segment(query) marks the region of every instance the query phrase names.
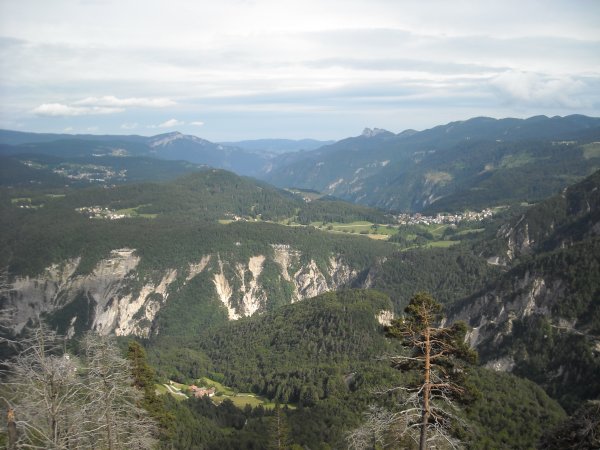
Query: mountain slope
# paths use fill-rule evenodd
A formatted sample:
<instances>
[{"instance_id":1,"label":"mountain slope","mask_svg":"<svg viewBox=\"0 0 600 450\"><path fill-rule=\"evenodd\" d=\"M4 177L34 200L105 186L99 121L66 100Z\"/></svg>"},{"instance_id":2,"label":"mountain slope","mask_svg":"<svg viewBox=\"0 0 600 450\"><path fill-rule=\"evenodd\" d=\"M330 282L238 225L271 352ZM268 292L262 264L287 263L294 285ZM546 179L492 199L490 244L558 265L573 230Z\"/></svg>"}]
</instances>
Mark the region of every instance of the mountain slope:
<instances>
[{"instance_id":1,"label":"mountain slope","mask_svg":"<svg viewBox=\"0 0 600 450\"><path fill-rule=\"evenodd\" d=\"M257 139L255 140L249 140L230 142L221 142L222 145L241 148L255 153L278 154L286 153L296 151L307 151L314 150L323 146L333 144L335 141L322 141L311 139L289 140L291 139Z\"/></svg>"},{"instance_id":2,"label":"mountain slope","mask_svg":"<svg viewBox=\"0 0 600 450\"><path fill-rule=\"evenodd\" d=\"M268 154L258 154L235 147L220 145L197 137L176 132L147 137L140 136L102 135L61 135L26 133L0 130L0 155L11 156L25 154L48 155L63 158L89 158L93 156L114 156L127 157L131 156L152 157L169 160L182 160L192 163L227 169L243 175L252 175L258 173L270 159Z\"/></svg>"},{"instance_id":3,"label":"mountain slope","mask_svg":"<svg viewBox=\"0 0 600 450\"><path fill-rule=\"evenodd\" d=\"M600 384L596 375L600 370L600 210L600 173L596 173L584 181L567 189L561 194L533 207L499 230L497 238L500 243L496 248L500 255L496 260L512 262L513 268L481 291L453 305L450 310L450 320L466 320L474 327L470 337L471 344L477 348L488 365L501 370L510 370L538 382L571 412L583 400L600 396Z\"/></svg>"},{"instance_id":4,"label":"mountain slope","mask_svg":"<svg viewBox=\"0 0 600 450\"><path fill-rule=\"evenodd\" d=\"M159 365L159 372L192 379L202 375L206 371L226 384L242 391L250 391L279 401L296 403L297 408L287 410L285 415L291 442L311 448L346 448L345 433L363 421L362 414L371 403L394 409L399 399L393 391L380 396L373 391L407 384L407 375L393 368L384 355L402 352L399 341L387 338L381 321L391 306L390 299L377 291L345 290L335 293L328 293L298 304L288 305L279 309L215 327L192 337L156 342L150 349L153 360ZM496 374L484 369L472 368L468 375L468 383L475 395L464 412L455 411L468 425L460 437L471 448L528 448L534 446L541 433L564 416L561 408L533 383L508 374ZM190 431L181 430L184 436Z\"/></svg>"},{"instance_id":5,"label":"mountain slope","mask_svg":"<svg viewBox=\"0 0 600 450\"><path fill-rule=\"evenodd\" d=\"M596 168L600 168L600 155L594 142L600 139L600 119L582 116L552 117L539 116L524 120L477 118L461 122L455 122L420 132L393 134L388 132L378 133L367 132L358 137L346 139L312 152L285 155L274 161L274 167L264 178L276 185L314 189L348 200L392 210L432 211L477 208L522 201L538 201L579 179L588 175Z\"/></svg>"}]
</instances>

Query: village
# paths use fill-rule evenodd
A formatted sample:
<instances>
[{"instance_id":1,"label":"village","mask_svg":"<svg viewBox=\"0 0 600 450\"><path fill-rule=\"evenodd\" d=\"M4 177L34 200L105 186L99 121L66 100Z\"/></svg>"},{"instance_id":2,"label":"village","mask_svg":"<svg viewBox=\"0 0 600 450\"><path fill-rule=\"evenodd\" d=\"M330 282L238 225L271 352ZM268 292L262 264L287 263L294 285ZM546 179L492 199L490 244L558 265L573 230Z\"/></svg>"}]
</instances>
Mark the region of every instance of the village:
<instances>
[{"instance_id":1,"label":"village","mask_svg":"<svg viewBox=\"0 0 600 450\"><path fill-rule=\"evenodd\" d=\"M95 206L91 206L89 207L84 207L76 208L76 211L87 215L91 219L95 219L99 218L112 220L116 220L124 218L129 216L126 214L118 213L109 209L105 207Z\"/></svg>"},{"instance_id":2,"label":"village","mask_svg":"<svg viewBox=\"0 0 600 450\"><path fill-rule=\"evenodd\" d=\"M440 213L435 216L429 216L418 213L412 214L399 214L394 216L399 225L422 225L445 224L458 224L461 222L474 222L483 220L493 216L493 211L488 208L478 212L467 211L463 213L445 214Z\"/></svg>"}]
</instances>

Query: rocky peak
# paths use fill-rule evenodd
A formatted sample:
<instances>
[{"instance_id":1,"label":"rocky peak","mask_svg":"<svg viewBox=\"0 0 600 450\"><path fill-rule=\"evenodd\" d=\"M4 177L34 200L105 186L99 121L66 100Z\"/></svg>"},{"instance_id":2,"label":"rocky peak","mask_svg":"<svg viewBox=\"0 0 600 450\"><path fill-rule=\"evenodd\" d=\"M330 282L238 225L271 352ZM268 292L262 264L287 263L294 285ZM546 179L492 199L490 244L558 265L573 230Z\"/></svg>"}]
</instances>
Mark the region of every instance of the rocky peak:
<instances>
[{"instance_id":1,"label":"rocky peak","mask_svg":"<svg viewBox=\"0 0 600 450\"><path fill-rule=\"evenodd\" d=\"M163 134L152 137L149 142L149 146L153 148L158 147L165 147L171 144L176 141L181 140L185 140L194 142L201 145L205 145L210 142L192 135L185 135L179 132L172 132L170 133Z\"/></svg>"},{"instance_id":2,"label":"rocky peak","mask_svg":"<svg viewBox=\"0 0 600 450\"><path fill-rule=\"evenodd\" d=\"M363 137L370 138L381 135L388 134L393 134L388 131L384 129L376 128L370 129L372 128L365 128L362 133L361 136Z\"/></svg>"}]
</instances>

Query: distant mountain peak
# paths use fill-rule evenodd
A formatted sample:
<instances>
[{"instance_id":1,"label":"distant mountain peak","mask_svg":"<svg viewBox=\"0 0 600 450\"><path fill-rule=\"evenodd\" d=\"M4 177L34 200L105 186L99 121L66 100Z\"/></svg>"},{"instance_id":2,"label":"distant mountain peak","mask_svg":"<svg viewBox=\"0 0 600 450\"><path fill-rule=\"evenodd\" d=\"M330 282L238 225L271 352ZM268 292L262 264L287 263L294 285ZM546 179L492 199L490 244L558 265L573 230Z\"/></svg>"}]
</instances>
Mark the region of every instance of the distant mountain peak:
<instances>
[{"instance_id":1,"label":"distant mountain peak","mask_svg":"<svg viewBox=\"0 0 600 450\"><path fill-rule=\"evenodd\" d=\"M185 135L181 133L176 131L176 132L167 133L155 136L151 138L149 143L150 147L157 147L161 146L164 147L177 140L188 140L193 141L200 144L205 145L208 141L205 140L192 135Z\"/></svg>"},{"instance_id":2,"label":"distant mountain peak","mask_svg":"<svg viewBox=\"0 0 600 450\"><path fill-rule=\"evenodd\" d=\"M393 134L388 131L384 129L376 128L370 129L372 128L365 128L363 131L361 136L369 138L372 137L383 134Z\"/></svg>"},{"instance_id":3,"label":"distant mountain peak","mask_svg":"<svg viewBox=\"0 0 600 450\"><path fill-rule=\"evenodd\" d=\"M418 130L411 129L407 129L397 134L397 136L401 136L406 137L412 136L420 132L416 131Z\"/></svg>"}]
</instances>

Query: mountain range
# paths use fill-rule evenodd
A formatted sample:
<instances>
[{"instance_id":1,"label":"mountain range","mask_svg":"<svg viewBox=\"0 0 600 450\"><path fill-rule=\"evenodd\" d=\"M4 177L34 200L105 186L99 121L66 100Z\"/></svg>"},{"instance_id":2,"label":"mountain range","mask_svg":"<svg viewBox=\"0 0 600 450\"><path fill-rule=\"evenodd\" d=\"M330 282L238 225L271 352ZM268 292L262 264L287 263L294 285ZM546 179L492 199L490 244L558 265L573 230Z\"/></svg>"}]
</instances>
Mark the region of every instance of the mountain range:
<instances>
[{"instance_id":1,"label":"mountain range","mask_svg":"<svg viewBox=\"0 0 600 450\"><path fill-rule=\"evenodd\" d=\"M112 182L140 181L132 164L113 159L119 157L153 158L151 164L157 165L161 161L182 161L153 172L155 176L174 177L198 168L197 164L230 170L239 174L257 177L282 188L300 188L314 190L349 201L387 210L420 212L461 211L467 208L482 209L486 207L539 201L592 173L600 167L600 119L577 115L563 117L538 116L527 119L494 119L481 117L439 126L424 131L406 130L397 134L382 129L366 129L360 136L343 139L334 143L310 140L293 141L269 139L218 144L196 137L175 132L150 137L132 136L54 135L0 131L0 155L13 158L5 164L27 163L26 155L42 155L55 157L51 171L57 172L66 165L97 165L113 171L127 169L123 177L112 177ZM32 161L43 165L38 156Z\"/></svg>"},{"instance_id":2,"label":"mountain range","mask_svg":"<svg viewBox=\"0 0 600 450\"><path fill-rule=\"evenodd\" d=\"M278 186L292 186L313 189L351 201L390 210L405 211L429 211L462 210L467 207L476 208L526 201L539 201L576 180L589 175L600 166L597 154L598 145L593 143L600 140L600 119L582 116L552 117L538 116L526 120L478 118L448 124L420 132L410 130L397 134L381 130L374 132L368 129L360 136L346 139L302 155L284 155L274 162L274 168L264 176L266 180Z\"/></svg>"}]
</instances>

